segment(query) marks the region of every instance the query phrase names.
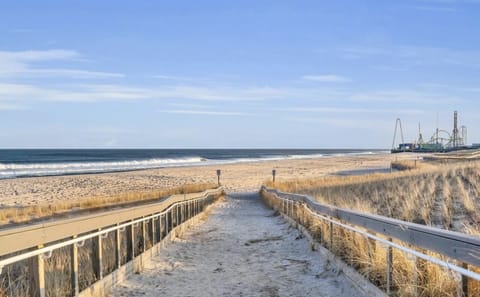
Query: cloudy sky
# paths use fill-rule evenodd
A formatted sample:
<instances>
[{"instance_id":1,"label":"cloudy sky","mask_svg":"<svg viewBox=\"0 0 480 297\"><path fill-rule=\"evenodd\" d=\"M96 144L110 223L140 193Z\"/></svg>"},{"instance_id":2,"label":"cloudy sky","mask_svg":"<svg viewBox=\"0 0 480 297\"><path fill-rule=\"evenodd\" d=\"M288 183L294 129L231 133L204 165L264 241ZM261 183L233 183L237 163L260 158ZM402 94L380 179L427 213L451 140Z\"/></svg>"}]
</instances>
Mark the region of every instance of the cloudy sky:
<instances>
[{"instance_id":1,"label":"cloudy sky","mask_svg":"<svg viewBox=\"0 0 480 297\"><path fill-rule=\"evenodd\" d=\"M438 119L439 128L452 131L453 110L458 110L460 123L468 127L468 143L480 141L480 1L469 0L337 1L209 1L6 1L0 3L0 148L88 147L209 148L215 147L258 148L391 148L396 117L402 119L406 141L416 139L419 122L425 139L432 135Z\"/></svg>"}]
</instances>

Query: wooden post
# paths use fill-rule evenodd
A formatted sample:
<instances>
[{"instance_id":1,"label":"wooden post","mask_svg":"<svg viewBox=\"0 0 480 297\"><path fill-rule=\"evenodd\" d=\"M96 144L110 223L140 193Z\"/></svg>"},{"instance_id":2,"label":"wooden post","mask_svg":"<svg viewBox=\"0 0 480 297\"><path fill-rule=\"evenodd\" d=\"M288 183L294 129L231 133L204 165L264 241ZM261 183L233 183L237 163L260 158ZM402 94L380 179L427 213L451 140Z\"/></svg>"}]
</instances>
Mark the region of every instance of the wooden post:
<instances>
[{"instance_id":1,"label":"wooden post","mask_svg":"<svg viewBox=\"0 0 480 297\"><path fill-rule=\"evenodd\" d=\"M332 252L333 254L333 224L330 220L329 232L330 238L329 237L330 241L330 249Z\"/></svg>"},{"instance_id":2,"label":"wooden post","mask_svg":"<svg viewBox=\"0 0 480 297\"><path fill-rule=\"evenodd\" d=\"M387 260L386 258L387 264L387 285L386 283L387 289L386 287L387 295L390 296L391 294L392 285L393 275L393 253L392 246L389 245L387 248ZM389 241L392 241L392 238L389 238Z\"/></svg>"},{"instance_id":3,"label":"wooden post","mask_svg":"<svg viewBox=\"0 0 480 297\"><path fill-rule=\"evenodd\" d=\"M181 220L181 205L177 204L176 209L176 216L177 226L181 224L182 223Z\"/></svg>"},{"instance_id":4,"label":"wooden post","mask_svg":"<svg viewBox=\"0 0 480 297\"><path fill-rule=\"evenodd\" d=\"M162 241L163 237L162 222L164 215L160 215L159 218L159 241Z\"/></svg>"},{"instance_id":5,"label":"wooden post","mask_svg":"<svg viewBox=\"0 0 480 297\"><path fill-rule=\"evenodd\" d=\"M415 255L414 261L413 274L413 296L417 297L419 296L418 287L419 283L418 266L418 259Z\"/></svg>"},{"instance_id":6,"label":"wooden post","mask_svg":"<svg viewBox=\"0 0 480 297\"><path fill-rule=\"evenodd\" d=\"M275 183L276 170L274 168L272 171L272 181L274 185Z\"/></svg>"},{"instance_id":7,"label":"wooden post","mask_svg":"<svg viewBox=\"0 0 480 297\"><path fill-rule=\"evenodd\" d=\"M94 272L95 275L97 280L101 280L103 277L103 269L102 252L103 254L102 247L102 236L100 235L93 238L93 254L92 261ZM100 229L97 230L100 231Z\"/></svg>"},{"instance_id":8,"label":"wooden post","mask_svg":"<svg viewBox=\"0 0 480 297\"><path fill-rule=\"evenodd\" d=\"M131 225L127 226L127 262L133 260L135 257L135 235L134 224L132 223Z\"/></svg>"},{"instance_id":9,"label":"wooden post","mask_svg":"<svg viewBox=\"0 0 480 297\"><path fill-rule=\"evenodd\" d=\"M30 267L31 278L32 296L39 297L45 297L45 278L44 263L43 254L40 254L31 258ZM43 248L43 245L39 245L38 248Z\"/></svg>"},{"instance_id":10,"label":"wooden post","mask_svg":"<svg viewBox=\"0 0 480 297\"><path fill-rule=\"evenodd\" d=\"M191 200L189 201L188 202L188 218L190 219L192 216L192 209L191 205L192 207L191 203L192 204Z\"/></svg>"},{"instance_id":11,"label":"wooden post","mask_svg":"<svg viewBox=\"0 0 480 297\"><path fill-rule=\"evenodd\" d=\"M115 236L115 240L116 246L115 244L116 260L116 267L119 268L121 267L121 236L120 229L116 229Z\"/></svg>"},{"instance_id":12,"label":"wooden post","mask_svg":"<svg viewBox=\"0 0 480 297\"><path fill-rule=\"evenodd\" d=\"M182 223L186 221L187 219L186 220L186 215L185 215L186 213L185 208L186 210L185 206L185 202L183 203L182 204L181 210L182 212Z\"/></svg>"},{"instance_id":13,"label":"wooden post","mask_svg":"<svg viewBox=\"0 0 480 297\"><path fill-rule=\"evenodd\" d=\"M156 240L155 235L156 235L155 228L156 230L155 225L155 219L153 216L151 219L151 238L150 236L151 240L151 246L155 245Z\"/></svg>"},{"instance_id":14,"label":"wooden post","mask_svg":"<svg viewBox=\"0 0 480 297\"><path fill-rule=\"evenodd\" d=\"M220 179L221 171L219 168L217 171L217 180L218 186L222 185L220 183Z\"/></svg>"},{"instance_id":15,"label":"wooden post","mask_svg":"<svg viewBox=\"0 0 480 297\"><path fill-rule=\"evenodd\" d=\"M464 275L462 275L461 278L461 286L462 290L461 290L463 295L461 296L463 297L467 297L469 296L469 292L468 277L467 277ZM468 270L468 264L466 263L461 263L461 267L467 270Z\"/></svg>"},{"instance_id":16,"label":"wooden post","mask_svg":"<svg viewBox=\"0 0 480 297\"><path fill-rule=\"evenodd\" d=\"M71 282L72 292L73 296L78 296L79 292L79 283L78 262L78 250L77 243L73 243L71 247L70 253L71 255ZM74 239L77 236L73 236Z\"/></svg>"},{"instance_id":17,"label":"wooden post","mask_svg":"<svg viewBox=\"0 0 480 297\"><path fill-rule=\"evenodd\" d=\"M146 248L146 221L144 220L142 220L141 228L142 236L142 240L141 244L142 250L139 252L141 253L145 252Z\"/></svg>"}]
</instances>

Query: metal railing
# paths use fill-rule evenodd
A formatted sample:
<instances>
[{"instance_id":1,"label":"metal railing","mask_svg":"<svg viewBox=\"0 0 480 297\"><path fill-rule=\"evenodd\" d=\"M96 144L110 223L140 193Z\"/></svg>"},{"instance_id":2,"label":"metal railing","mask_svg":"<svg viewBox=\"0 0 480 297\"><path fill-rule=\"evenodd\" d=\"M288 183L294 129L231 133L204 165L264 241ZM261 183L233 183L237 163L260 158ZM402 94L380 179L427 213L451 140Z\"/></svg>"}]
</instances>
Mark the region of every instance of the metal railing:
<instances>
[{"instance_id":1,"label":"metal railing","mask_svg":"<svg viewBox=\"0 0 480 297\"><path fill-rule=\"evenodd\" d=\"M173 195L158 202L145 205L108 211L45 223L40 223L24 227L12 228L0 231L0 275L5 268L25 260L29 259L30 287L28 296L46 296L45 261L52 257L52 253L63 248L70 248L70 277L71 295L76 296L81 290L79 283L79 253L78 249L84 246L86 241L93 240L91 255L93 254L95 280L101 280L104 276L103 259L105 250L102 246L102 240L106 239L109 234L114 234L114 249L109 251L114 253L116 269L133 260L139 255L161 241L177 227L193 218L224 193L224 188L219 188L198 193ZM126 259L122 260L122 245L121 238L125 237L126 249Z\"/></svg>"},{"instance_id":2,"label":"metal railing","mask_svg":"<svg viewBox=\"0 0 480 297\"><path fill-rule=\"evenodd\" d=\"M303 216L307 215L320 220L327 225L328 231L320 231L319 241L327 248L331 249L334 245L334 237L332 233L335 226L358 234L366 239L375 241L386 247L386 281L385 288L388 295L392 293L393 249L404 252L417 263L417 259L429 262L461 275L461 280L459 285L458 296L468 296L469 279L480 282L480 273L467 268L480 268L480 238L461 233L444 230L376 215L367 214L318 203L315 199L308 196L283 192L273 189L262 187L261 192L263 199L273 208L303 225L308 225L308 221ZM433 257L431 251L450 258L446 261L440 257ZM393 242L394 238L404 244ZM324 241L327 236L330 242ZM416 291L415 296L421 294Z\"/></svg>"}]
</instances>

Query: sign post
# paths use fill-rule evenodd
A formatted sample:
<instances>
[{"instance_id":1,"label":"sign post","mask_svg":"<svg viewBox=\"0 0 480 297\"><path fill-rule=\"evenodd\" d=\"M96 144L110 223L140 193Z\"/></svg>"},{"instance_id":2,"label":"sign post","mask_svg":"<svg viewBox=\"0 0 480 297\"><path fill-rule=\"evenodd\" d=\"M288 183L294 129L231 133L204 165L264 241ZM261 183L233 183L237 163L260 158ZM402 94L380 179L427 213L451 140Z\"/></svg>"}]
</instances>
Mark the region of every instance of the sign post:
<instances>
[{"instance_id":1,"label":"sign post","mask_svg":"<svg viewBox=\"0 0 480 297\"><path fill-rule=\"evenodd\" d=\"M275 182L276 170L274 169L273 168L272 173L273 184L275 184Z\"/></svg>"},{"instance_id":2,"label":"sign post","mask_svg":"<svg viewBox=\"0 0 480 297\"><path fill-rule=\"evenodd\" d=\"M220 183L220 179L221 171L219 168L217 171L217 180L218 186L222 185Z\"/></svg>"}]
</instances>

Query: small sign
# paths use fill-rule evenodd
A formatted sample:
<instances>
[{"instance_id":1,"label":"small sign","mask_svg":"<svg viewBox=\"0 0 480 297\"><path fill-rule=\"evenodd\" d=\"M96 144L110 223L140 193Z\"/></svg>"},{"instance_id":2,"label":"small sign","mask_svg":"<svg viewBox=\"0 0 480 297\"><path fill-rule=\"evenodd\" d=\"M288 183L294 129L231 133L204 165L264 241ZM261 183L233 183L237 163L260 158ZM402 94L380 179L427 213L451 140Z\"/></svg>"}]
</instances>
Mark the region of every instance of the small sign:
<instances>
[{"instance_id":1,"label":"small sign","mask_svg":"<svg viewBox=\"0 0 480 297\"><path fill-rule=\"evenodd\" d=\"M221 175L221 171L219 168L217 171L217 176L220 176Z\"/></svg>"}]
</instances>

